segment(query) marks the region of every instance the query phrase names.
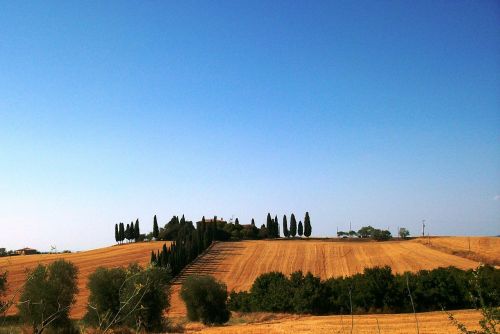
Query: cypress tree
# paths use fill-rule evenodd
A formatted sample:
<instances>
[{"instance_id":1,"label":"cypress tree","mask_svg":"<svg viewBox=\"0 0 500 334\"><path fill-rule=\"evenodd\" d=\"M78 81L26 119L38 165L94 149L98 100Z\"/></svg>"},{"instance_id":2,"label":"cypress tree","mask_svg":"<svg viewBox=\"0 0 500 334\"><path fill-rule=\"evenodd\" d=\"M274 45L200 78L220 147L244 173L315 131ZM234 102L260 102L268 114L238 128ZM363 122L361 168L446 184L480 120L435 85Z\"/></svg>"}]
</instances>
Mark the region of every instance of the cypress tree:
<instances>
[{"instance_id":1,"label":"cypress tree","mask_svg":"<svg viewBox=\"0 0 500 334\"><path fill-rule=\"evenodd\" d=\"M119 227L119 241L122 242L123 242L124 238L125 238L124 225L122 222L120 222Z\"/></svg>"},{"instance_id":2,"label":"cypress tree","mask_svg":"<svg viewBox=\"0 0 500 334\"><path fill-rule=\"evenodd\" d=\"M287 224L287 218L285 214L283 217L283 233L284 237L289 237L288 225Z\"/></svg>"},{"instance_id":3,"label":"cypress tree","mask_svg":"<svg viewBox=\"0 0 500 334\"><path fill-rule=\"evenodd\" d=\"M157 262L156 255L154 251L151 251L151 256L150 263L154 265L158 263Z\"/></svg>"},{"instance_id":4,"label":"cypress tree","mask_svg":"<svg viewBox=\"0 0 500 334\"><path fill-rule=\"evenodd\" d=\"M115 240L117 243L121 240L120 239L118 228L118 224L115 224Z\"/></svg>"},{"instance_id":5,"label":"cypress tree","mask_svg":"<svg viewBox=\"0 0 500 334\"><path fill-rule=\"evenodd\" d=\"M251 225L255 226L255 222L253 218L252 217L251 224Z\"/></svg>"},{"instance_id":6,"label":"cypress tree","mask_svg":"<svg viewBox=\"0 0 500 334\"><path fill-rule=\"evenodd\" d=\"M130 239L130 225L128 224L126 225L125 234L125 240L126 238L128 242Z\"/></svg>"},{"instance_id":7,"label":"cypress tree","mask_svg":"<svg viewBox=\"0 0 500 334\"><path fill-rule=\"evenodd\" d=\"M130 225L129 234L129 239L130 239L129 241L133 240L135 237L135 233L134 224L133 220Z\"/></svg>"},{"instance_id":8,"label":"cypress tree","mask_svg":"<svg viewBox=\"0 0 500 334\"><path fill-rule=\"evenodd\" d=\"M297 232L297 223L294 215L292 212L291 216L290 229L289 234L290 232L290 236L295 237Z\"/></svg>"},{"instance_id":9,"label":"cypress tree","mask_svg":"<svg viewBox=\"0 0 500 334\"><path fill-rule=\"evenodd\" d=\"M134 229L134 233L135 241L137 242L139 240L140 234L140 230L139 221L137 218Z\"/></svg>"},{"instance_id":10,"label":"cypress tree","mask_svg":"<svg viewBox=\"0 0 500 334\"><path fill-rule=\"evenodd\" d=\"M270 215L270 213L267 214L267 219L266 226L268 238L273 238L274 236L273 230L273 225L274 225Z\"/></svg>"},{"instance_id":11,"label":"cypress tree","mask_svg":"<svg viewBox=\"0 0 500 334\"><path fill-rule=\"evenodd\" d=\"M277 215L276 214L274 221L274 234L275 238L279 238L280 236L279 227L279 223Z\"/></svg>"},{"instance_id":12,"label":"cypress tree","mask_svg":"<svg viewBox=\"0 0 500 334\"><path fill-rule=\"evenodd\" d=\"M310 237L312 231L312 227L311 227L309 214L310 213L306 212L304 222L304 236L309 237Z\"/></svg>"},{"instance_id":13,"label":"cypress tree","mask_svg":"<svg viewBox=\"0 0 500 334\"><path fill-rule=\"evenodd\" d=\"M239 221L238 218L236 218L235 223L235 225L239 225Z\"/></svg>"},{"instance_id":14,"label":"cypress tree","mask_svg":"<svg viewBox=\"0 0 500 334\"><path fill-rule=\"evenodd\" d=\"M298 234L301 238L303 234L303 226L302 221L299 221L298 228Z\"/></svg>"},{"instance_id":15,"label":"cypress tree","mask_svg":"<svg viewBox=\"0 0 500 334\"><path fill-rule=\"evenodd\" d=\"M154 215L153 230L153 238L154 236L155 240L158 240L159 235L159 231L158 226L157 219L156 215Z\"/></svg>"}]
</instances>

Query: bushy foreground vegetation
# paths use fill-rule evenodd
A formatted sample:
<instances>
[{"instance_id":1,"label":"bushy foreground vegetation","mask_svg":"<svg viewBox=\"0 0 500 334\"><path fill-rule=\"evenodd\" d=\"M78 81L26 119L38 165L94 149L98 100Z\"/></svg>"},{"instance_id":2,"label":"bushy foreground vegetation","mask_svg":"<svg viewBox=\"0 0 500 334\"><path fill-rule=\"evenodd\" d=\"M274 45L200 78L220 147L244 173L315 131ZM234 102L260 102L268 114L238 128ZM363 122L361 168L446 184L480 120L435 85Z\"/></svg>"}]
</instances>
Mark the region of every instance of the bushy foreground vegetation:
<instances>
[{"instance_id":1,"label":"bushy foreground vegetation","mask_svg":"<svg viewBox=\"0 0 500 334\"><path fill-rule=\"evenodd\" d=\"M166 269L154 267L143 268L134 263L127 268L99 268L89 276L88 286L90 293L87 310L84 321L91 326L104 330L124 326L136 329L136 331L143 329L149 332L158 332L163 330L166 324L163 312L169 305L169 285L170 275Z\"/></svg>"},{"instance_id":2,"label":"bushy foreground vegetation","mask_svg":"<svg viewBox=\"0 0 500 334\"><path fill-rule=\"evenodd\" d=\"M416 273L393 274L390 267L364 269L363 273L349 277L331 278L323 281L309 273L305 275L300 271L293 273L288 277L278 272L265 273L257 278L248 292L230 292L229 308L234 311L250 312L255 311L321 314L334 314L392 313L413 312L413 305L416 312L469 308L476 307L474 300L477 296L477 289L472 285L474 271L464 271L453 267L430 270L423 270ZM479 267L477 272L478 282L484 292L481 297L487 306L500 306L500 270L490 266Z\"/></svg>"},{"instance_id":3,"label":"bushy foreground vegetation","mask_svg":"<svg viewBox=\"0 0 500 334\"><path fill-rule=\"evenodd\" d=\"M88 287L90 294L88 302L87 312L81 325L96 329L101 333L105 333L117 329L128 331L127 327L133 329L137 332L161 332L167 328L167 323L164 317L164 310L169 307L169 283L171 276L165 268L152 267L144 268L134 263L127 268L99 268L89 276ZM40 334L45 332L70 334L80 332L83 328L77 329L74 322L69 317L69 311L75 301L75 296L78 291L77 286L77 278L78 270L72 263L64 260L58 260L48 265L39 265L27 273L26 281L21 291L20 299L17 304L19 309L19 318L15 317L14 322L31 327L31 331L36 334ZM9 319L4 315L10 306L14 306L14 300L1 302L0 316L5 320ZM0 296L5 290L7 274L1 274L0 279Z\"/></svg>"},{"instance_id":4,"label":"bushy foreground vegetation","mask_svg":"<svg viewBox=\"0 0 500 334\"><path fill-rule=\"evenodd\" d=\"M186 278L182 286L180 294L186 305L188 318L192 321L200 321L207 325L222 324L228 321L231 316L226 304L228 296L227 289L225 284L216 280L212 276L204 275L193 275Z\"/></svg>"},{"instance_id":5,"label":"bushy foreground vegetation","mask_svg":"<svg viewBox=\"0 0 500 334\"><path fill-rule=\"evenodd\" d=\"M71 307L75 301L75 295L78 291L77 284L77 279L78 269L70 262L63 260L59 260L47 265L40 264L29 273L20 298L19 311L20 316L24 323L29 324L32 328L34 333L41 333L46 329L51 329L63 333L71 333L75 331L72 327L72 323L69 318L69 312Z\"/></svg>"}]
</instances>

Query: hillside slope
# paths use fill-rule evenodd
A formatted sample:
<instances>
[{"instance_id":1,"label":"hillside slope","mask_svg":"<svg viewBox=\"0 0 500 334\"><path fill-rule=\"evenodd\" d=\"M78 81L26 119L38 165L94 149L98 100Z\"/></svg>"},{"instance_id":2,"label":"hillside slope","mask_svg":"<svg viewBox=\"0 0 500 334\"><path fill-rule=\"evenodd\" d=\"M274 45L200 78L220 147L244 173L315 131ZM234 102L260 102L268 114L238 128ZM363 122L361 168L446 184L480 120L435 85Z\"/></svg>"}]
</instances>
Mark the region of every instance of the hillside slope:
<instances>
[{"instance_id":1,"label":"hillside slope","mask_svg":"<svg viewBox=\"0 0 500 334\"><path fill-rule=\"evenodd\" d=\"M479 263L472 260L456 256L427 247L417 242L405 241L373 242L360 242L321 240L254 240L250 241L217 243L203 256L186 268L184 276L191 274L209 274L224 282L229 290L248 290L256 278L263 273L274 271L279 271L288 274L298 270L305 272L309 271L324 279L337 276L347 276L361 272L367 267L381 266L388 265L396 273L441 267L454 266L463 269L476 268ZM181 277L173 287L172 304L169 314L175 316L185 315L185 307L178 294L183 277Z\"/></svg>"},{"instance_id":2,"label":"hillside slope","mask_svg":"<svg viewBox=\"0 0 500 334\"><path fill-rule=\"evenodd\" d=\"M418 238L412 241L423 244L428 247L444 252L488 264L493 265L500 265L500 237L474 237L459 236L455 237L442 237Z\"/></svg>"},{"instance_id":3,"label":"hillside slope","mask_svg":"<svg viewBox=\"0 0 500 334\"><path fill-rule=\"evenodd\" d=\"M25 281L26 277L26 269L31 269L40 263L46 264L58 259L65 259L74 263L79 268L78 281L79 292L76 298L76 302L71 311L71 316L77 318L82 317L85 312L87 300L89 293L86 287L88 277L98 266L111 267L127 266L131 263L135 262L144 265L149 263L151 250L159 250L165 242L149 242L147 243L135 243L109 247L76 253L62 254L46 254L6 257L0 258L0 272L8 271L8 283L7 298L11 297L21 288ZM16 308L11 308L8 313L13 314L17 312Z\"/></svg>"}]
</instances>

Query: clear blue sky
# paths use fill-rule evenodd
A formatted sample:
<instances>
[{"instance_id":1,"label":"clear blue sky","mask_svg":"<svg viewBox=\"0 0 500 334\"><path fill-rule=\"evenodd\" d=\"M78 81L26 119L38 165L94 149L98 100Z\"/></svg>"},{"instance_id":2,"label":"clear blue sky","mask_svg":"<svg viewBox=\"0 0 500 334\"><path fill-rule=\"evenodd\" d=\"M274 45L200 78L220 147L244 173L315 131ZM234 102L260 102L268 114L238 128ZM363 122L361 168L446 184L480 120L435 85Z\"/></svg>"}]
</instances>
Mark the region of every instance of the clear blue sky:
<instances>
[{"instance_id":1,"label":"clear blue sky","mask_svg":"<svg viewBox=\"0 0 500 334\"><path fill-rule=\"evenodd\" d=\"M85 249L114 243L114 223L140 218L142 230L150 230L154 213L163 225L174 213L195 220L204 216L237 217L245 224L253 217L262 224L268 211L279 216L293 212L300 218L309 210L315 236L332 236L339 229L356 228L369 224L395 231L398 226L407 226L414 235L420 233L420 221L426 218L430 234L500 234L500 3L493 1L260 1L115 1L0 1L0 247L21 247Z\"/></svg>"}]
</instances>

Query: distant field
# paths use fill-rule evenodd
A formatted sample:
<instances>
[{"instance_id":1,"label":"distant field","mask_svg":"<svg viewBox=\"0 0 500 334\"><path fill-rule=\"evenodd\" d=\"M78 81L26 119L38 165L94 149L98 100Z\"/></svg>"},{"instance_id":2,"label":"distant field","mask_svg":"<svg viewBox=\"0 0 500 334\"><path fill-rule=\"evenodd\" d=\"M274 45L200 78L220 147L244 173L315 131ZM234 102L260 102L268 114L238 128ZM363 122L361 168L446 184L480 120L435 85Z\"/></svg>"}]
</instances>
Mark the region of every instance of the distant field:
<instances>
[{"instance_id":1,"label":"distant field","mask_svg":"<svg viewBox=\"0 0 500 334\"><path fill-rule=\"evenodd\" d=\"M205 327L199 324L187 324L186 333L201 333L205 334L214 333L265 334L302 333L350 333L351 327L351 316L310 316L257 314L242 320L243 324L234 323L229 326L217 327ZM364 315L354 316L353 334L371 334L379 332L385 334L416 334L416 326L414 314L379 314L377 315ZM444 312L417 313L420 333L431 334L459 334L457 328L452 325ZM479 329L478 322L480 315L477 311L464 310L453 312L457 319L461 321L471 330Z\"/></svg>"},{"instance_id":2,"label":"distant field","mask_svg":"<svg viewBox=\"0 0 500 334\"><path fill-rule=\"evenodd\" d=\"M420 238L413 240L427 246L443 252L471 259L477 261L494 265L500 265L500 237L433 237L431 238Z\"/></svg>"},{"instance_id":3,"label":"distant field","mask_svg":"<svg viewBox=\"0 0 500 334\"><path fill-rule=\"evenodd\" d=\"M5 257L0 258L0 271L8 270L8 286L7 297L12 296L24 284L26 276L25 269L30 269L41 263L45 264L61 258L71 261L79 268L78 284L79 292L76 298L76 303L71 312L71 316L78 319L84 315L87 301L89 293L86 287L88 276L91 273L99 266L110 267L127 266L128 264L136 262L143 265L149 263L151 250L157 250L161 248L165 242L149 242L147 243L135 243L116 246L75 253L65 254L47 254ZM17 312L16 308L11 308L8 314L13 314Z\"/></svg>"},{"instance_id":4,"label":"distant field","mask_svg":"<svg viewBox=\"0 0 500 334\"><path fill-rule=\"evenodd\" d=\"M396 273L441 267L454 266L463 269L476 268L479 263L475 261L436 250L414 241L364 242L335 241L327 240L277 240L271 241L254 240L249 241L217 243L204 255L186 269L185 275L193 273L203 273L212 275L227 284L228 290L248 290L256 278L263 273L274 271L279 271L288 274L298 270L305 272L309 271L324 279L336 276L349 276L363 271L363 268L388 265ZM181 285L177 284L173 286L172 305L169 315L184 315L186 311L184 304L178 294Z\"/></svg>"}]
</instances>

